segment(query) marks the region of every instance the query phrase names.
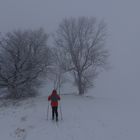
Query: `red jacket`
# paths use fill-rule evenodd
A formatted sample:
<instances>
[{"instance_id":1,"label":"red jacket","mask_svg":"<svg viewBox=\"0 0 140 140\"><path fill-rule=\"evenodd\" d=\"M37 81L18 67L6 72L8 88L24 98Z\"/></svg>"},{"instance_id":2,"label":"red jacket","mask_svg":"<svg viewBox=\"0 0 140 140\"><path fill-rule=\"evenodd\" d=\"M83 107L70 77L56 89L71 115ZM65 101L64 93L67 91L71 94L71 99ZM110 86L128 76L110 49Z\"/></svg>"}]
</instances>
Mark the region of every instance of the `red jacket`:
<instances>
[{"instance_id":1,"label":"red jacket","mask_svg":"<svg viewBox=\"0 0 140 140\"><path fill-rule=\"evenodd\" d=\"M51 101L51 106L53 107L57 107L58 105L58 100L60 100L60 96L58 95L56 90L53 90L51 95L49 96L48 97L48 101Z\"/></svg>"}]
</instances>

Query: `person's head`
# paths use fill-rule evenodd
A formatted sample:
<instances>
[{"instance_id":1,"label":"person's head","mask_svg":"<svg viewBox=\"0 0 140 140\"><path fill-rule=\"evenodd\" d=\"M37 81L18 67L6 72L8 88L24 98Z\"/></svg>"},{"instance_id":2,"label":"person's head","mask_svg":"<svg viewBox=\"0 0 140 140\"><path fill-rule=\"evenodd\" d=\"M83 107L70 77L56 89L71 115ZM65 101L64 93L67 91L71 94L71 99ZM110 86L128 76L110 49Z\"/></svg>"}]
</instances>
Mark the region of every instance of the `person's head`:
<instances>
[{"instance_id":1,"label":"person's head","mask_svg":"<svg viewBox=\"0 0 140 140\"><path fill-rule=\"evenodd\" d=\"M52 94L57 94L57 91L54 89L52 92Z\"/></svg>"}]
</instances>

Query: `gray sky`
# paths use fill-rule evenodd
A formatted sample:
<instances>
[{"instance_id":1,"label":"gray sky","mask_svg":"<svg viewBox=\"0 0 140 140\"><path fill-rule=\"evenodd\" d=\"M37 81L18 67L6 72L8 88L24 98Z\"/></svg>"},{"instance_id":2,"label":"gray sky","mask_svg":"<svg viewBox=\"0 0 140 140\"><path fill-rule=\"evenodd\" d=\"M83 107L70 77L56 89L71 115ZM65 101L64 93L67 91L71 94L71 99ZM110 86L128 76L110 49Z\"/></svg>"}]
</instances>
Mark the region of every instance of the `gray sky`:
<instances>
[{"instance_id":1,"label":"gray sky","mask_svg":"<svg viewBox=\"0 0 140 140\"><path fill-rule=\"evenodd\" d=\"M140 54L139 56L140 48L140 15L139 17L140 9L140 0L79 0L0 0L0 32L4 33L16 29L23 29L43 27L46 31L53 32L57 27L62 18L67 17L89 16L88 17L94 16L99 19L104 19L108 26L108 30L109 34L108 41L107 45L109 49L111 54L110 61L113 68L110 72L105 72L101 75L97 81L96 92L100 92L102 95L105 91L114 95L120 95L128 93L128 96L137 96L139 91L140 77Z\"/></svg>"}]
</instances>

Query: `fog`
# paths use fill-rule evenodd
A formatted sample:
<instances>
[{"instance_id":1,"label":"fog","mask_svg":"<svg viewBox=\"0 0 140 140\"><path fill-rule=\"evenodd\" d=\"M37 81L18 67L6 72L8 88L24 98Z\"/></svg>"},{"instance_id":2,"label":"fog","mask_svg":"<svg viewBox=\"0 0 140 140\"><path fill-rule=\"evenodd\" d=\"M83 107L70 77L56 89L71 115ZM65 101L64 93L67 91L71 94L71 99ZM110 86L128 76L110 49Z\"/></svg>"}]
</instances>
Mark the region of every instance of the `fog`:
<instances>
[{"instance_id":1,"label":"fog","mask_svg":"<svg viewBox=\"0 0 140 140\"><path fill-rule=\"evenodd\" d=\"M140 9L140 1L136 0L119 0L115 1L111 0L26 0L22 1L16 0L0 0L0 32L3 33L17 29L35 29L41 27L43 27L47 32L51 33L55 31L57 27L61 20L65 17L74 17L85 16L89 17L93 16L100 20L104 20L107 24L108 32L108 36L106 46L109 50L110 54L109 61L110 61L111 69L108 71L101 74L96 81L96 87L92 90L93 94L101 95L102 96L123 97L127 98L128 97L136 99L139 95L139 89L140 77L139 73L140 69L140 54L139 56L140 48L140 27L140 15L139 17Z\"/></svg>"}]
</instances>

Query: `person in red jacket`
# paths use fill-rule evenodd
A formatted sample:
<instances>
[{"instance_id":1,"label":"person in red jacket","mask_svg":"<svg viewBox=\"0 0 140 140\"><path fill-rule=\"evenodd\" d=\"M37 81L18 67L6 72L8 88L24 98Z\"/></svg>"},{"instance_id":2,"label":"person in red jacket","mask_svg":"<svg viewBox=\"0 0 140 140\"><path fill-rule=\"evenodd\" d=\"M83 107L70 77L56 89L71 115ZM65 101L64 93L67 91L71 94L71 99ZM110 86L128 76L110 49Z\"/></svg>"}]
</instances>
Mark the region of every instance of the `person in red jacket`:
<instances>
[{"instance_id":1,"label":"person in red jacket","mask_svg":"<svg viewBox=\"0 0 140 140\"><path fill-rule=\"evenodd\" d=\"M58 95L56 90L54 89L51 94L51 95L48 96L48 101L51 101L52 113L52 120L54 120L54 116L56 116L56 121L58 121L58 100L60 100L60 96Z\"/></svg>"}]
</instances>

